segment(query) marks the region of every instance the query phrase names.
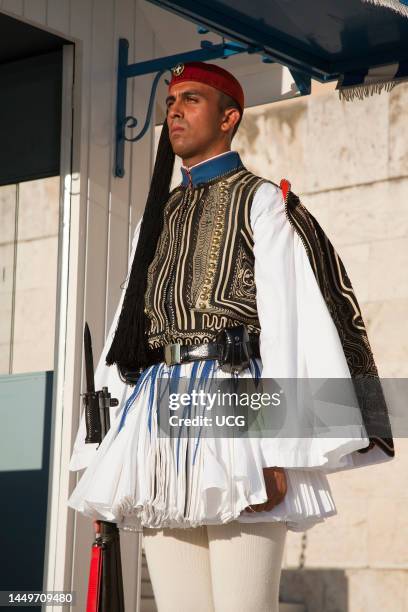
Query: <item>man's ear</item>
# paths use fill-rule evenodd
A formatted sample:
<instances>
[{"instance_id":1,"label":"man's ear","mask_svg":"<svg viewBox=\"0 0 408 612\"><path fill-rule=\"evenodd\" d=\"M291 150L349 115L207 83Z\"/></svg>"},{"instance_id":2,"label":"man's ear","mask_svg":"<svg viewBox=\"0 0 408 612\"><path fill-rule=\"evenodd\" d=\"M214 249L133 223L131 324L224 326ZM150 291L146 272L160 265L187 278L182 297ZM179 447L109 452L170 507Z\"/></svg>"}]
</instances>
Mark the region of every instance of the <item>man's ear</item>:
<instances>
[{"instance_id":1,"label":"man's ear","mask_svg":"<svg viewBox=\"0 0 408 612\"><path fill-rule=\"evenodd\" d=\"M238 109L233 107L225 109L224 114L221 125L221 129L225 132L227 132L235 126L238 122L240 118L240 113Z\"/></svg>"}]
</instances>

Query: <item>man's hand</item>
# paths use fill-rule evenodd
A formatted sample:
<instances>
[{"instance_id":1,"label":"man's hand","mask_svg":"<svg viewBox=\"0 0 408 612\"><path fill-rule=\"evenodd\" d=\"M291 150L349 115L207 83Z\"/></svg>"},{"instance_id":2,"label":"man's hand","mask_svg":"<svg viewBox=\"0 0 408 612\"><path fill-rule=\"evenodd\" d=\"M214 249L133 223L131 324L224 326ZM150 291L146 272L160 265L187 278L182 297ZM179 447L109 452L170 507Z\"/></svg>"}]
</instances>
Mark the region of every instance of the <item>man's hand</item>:
<instances>
[{"instance_id":1,"label":"man's hand","mask_svg":"<svg viewBox=\"0 0 408 612\"><path fill-rule=\"evenodd\" d=\"M253 504L244 509L251 512L251 508L254 512L270 511L283 500L287 491L287 478L283 467L268 467L263 469L265 484L267 495L267 501L260 504Z\"/></svg>"}]
</instances>

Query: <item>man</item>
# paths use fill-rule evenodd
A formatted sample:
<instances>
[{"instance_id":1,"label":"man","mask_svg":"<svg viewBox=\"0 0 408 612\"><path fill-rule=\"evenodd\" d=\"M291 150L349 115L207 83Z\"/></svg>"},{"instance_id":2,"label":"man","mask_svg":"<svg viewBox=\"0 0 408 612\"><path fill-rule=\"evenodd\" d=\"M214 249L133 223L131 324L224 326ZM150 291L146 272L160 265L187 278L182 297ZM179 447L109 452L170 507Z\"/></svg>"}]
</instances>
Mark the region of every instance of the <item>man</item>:
<instances>
[{"instance_id":1,"label":"man","mask_svg":"<svg viewBox=\"0 0 408 612\"><path fill-rule=\"evenodd\" d=\"M237 575L229 574L228 598L234 592L243 609L276 609L280 565L285 533L281 526L300 531L336 513L325 474L392 459L394 452L386 407L378 388L374 399L358 393L360 410L355 428L345 427L342 438L281 437L223 443L200 439L198 460L190 463L189 446L182 442L173 458L173 446L158 439L154 415L155 380L165 375L192 377L193 382L220 375L221 353L219 347L223 332L244 329L230 361L241 376L255 376L260 365L263 378L350 378L360 375L376 378L377 373L358 304L340 259L317 223L290 190L290 184L284 179L279 186L248 171L237 152L231 150L231 141L241 121L244 108L244 94L238 81L231 74L215 65L193 62L175 66L166 101L167 119L162 131L148 202L134 235L128 285L119 305L96 372L96 386L107 385L113 396L121 399L119 412L112 416L113 425L98 450L84 448L84 418L78 432L70 469L88 468L71 497L69 505L86 514L130 526L138 503L143 506L133 524L143 525L149 565L155 569L153 583L159 601L171 599L171 586L158 569L166 558L165 529L175 530L170 549L176 550L179 527L195 526L197 537L204 537L201 526L207 526L209 542L222 529L253 529L251 537L262 532L268 542L264 558L269 572L274 571L273 590L264 591L256 581L251 592L259 592L259 603L245 606ZM363 426L373 414L385 424L385 436L366 436ZM175 153L183 161L181 185L168 193ZM207 592L205 580L196 585L192 576L185 609L197 590ZM213 577L214 598L225 596ZM186 464L186 472L178 467L180 455ZM230 450L239 450L230 464ZM131 395L126 382L136 383ZM130 455L139 457L132 469ZM154 480L143 480L147 470ZM116 363L119 376L109 367ZM254 350L248 362L247 348ZM246 368L240 369L239 354Z\"/></svg>"},{"instance_id":2,"label":"man","mask_svg":"<svg viewBox=\"0 0 408 612\"><path fill-rule=\"evenodd\" d=\"M172 148L175 154L182 158L184 168L188 169L206 160L230 151L231 141L237 130L243 114L243 96L239 87L233 81L232 86L233 92L237 91L237 101L230 95L208 84L208 68L205 68L207 82L188 80L188 75L178 79L171 88L171 93L166 100L168 129ZM265 503L252 506L255 511L266 511L271 510L286 490L282 468L264 468L265 484L268 494L268 499ZM212 120L217 109L224 111L218 122ZM215 81L219 72L215 72L213 77Z\"/></svg>"}]
</instances>

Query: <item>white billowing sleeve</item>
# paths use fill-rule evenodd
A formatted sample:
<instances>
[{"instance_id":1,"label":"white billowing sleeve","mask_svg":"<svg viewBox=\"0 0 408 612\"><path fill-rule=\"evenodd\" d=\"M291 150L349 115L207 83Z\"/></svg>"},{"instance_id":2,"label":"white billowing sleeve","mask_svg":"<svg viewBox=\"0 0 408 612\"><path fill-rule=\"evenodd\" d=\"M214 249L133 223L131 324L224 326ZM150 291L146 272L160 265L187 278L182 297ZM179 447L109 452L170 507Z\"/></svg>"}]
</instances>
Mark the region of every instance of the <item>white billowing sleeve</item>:
<instances>
[{"instance_id":1,"label":"white billowing sleeve","mask_svg":"<svg viewBox=\"0 0 408 612\"><path fill-rule=\"evenodd\" d=\"M142 217L137 224L133 235L131 253L129 258L128 271L127 277L123 287L119 302L95 371L95 389L100 390L103 386L107 386L112 398L117 398L119 402L118 406L110 408L110 421L112 426L123 406L123 402L129 387L120 379L116 364L108 366L105 361L108 352L112 342L121 310L138 241L142 219ZM96 443L85 443L86 432L85 411L83 408L77 433L69 465L69 471L76 471L87 467L94 456L99 445Z\"/></svg>"},{"instance_id":2,"label":"white billowing sleeve","mask_svg":"<svg viewBox=\"0 0 408 612\"><path fill-rule=\"evenodd\" d=\"M253 233L255 262L254 267L257 307L261 330L260 337L260 352L262 363L262 378L285 379L351 379L347 393L351 393L355 399L354 405L358 406L348 366L337 330L315 277L304 245L286 216L283 191L277 186L270 182L261 184L256 192L252 203L250 220ZM331 437L325 438L319 436L307 437L301 432L298 437L265 437L261 439L264 467L275 466L298 468L319 468L328 473L386 461L391 458L376 446L366 453L357 453L357 449L368 447L369 441L359 408L354 410L352 423L332 430ZM293 423L302 422L301 402L290 402L291 407L286 416L293 421L289 431L294 432Z\"/></svg>"}]
</instances>

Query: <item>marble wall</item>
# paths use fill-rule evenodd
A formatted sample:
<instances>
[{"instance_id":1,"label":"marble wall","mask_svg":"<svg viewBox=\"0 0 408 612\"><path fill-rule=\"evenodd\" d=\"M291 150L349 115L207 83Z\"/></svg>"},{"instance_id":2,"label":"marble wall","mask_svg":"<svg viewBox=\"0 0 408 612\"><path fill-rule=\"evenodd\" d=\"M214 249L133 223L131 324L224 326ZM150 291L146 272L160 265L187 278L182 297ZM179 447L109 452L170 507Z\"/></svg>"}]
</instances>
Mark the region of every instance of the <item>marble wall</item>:
<instances>
[{"instance_id":1,"label":"marble wall","mask_svg":"<svg viewBox=\"0 0 408 612\"><path fill-rule=\"evenodd\" d=\"M408 310L408 169L408 126L404 111L408 101L408 85L402 84L389 93L378 94L364 100L340 101L335 90L323 95L247 109L241 126L233 142L233 148L239 151L249 169L278 183L283 176L291 181L293 191L301 197L303 203L316 217L329 236L346 265L361 306L381 376L406 376L408 372L408 320L404 315Z\"/></svg>"},{"instance_id":2,"label":"marble wall","mask_svg":"<svg viewBox=\"0 0 408 612\"><path fill-rule=\"evenodd\" d=\"M0 374L54 370L54 353L57 283L60 178L59 176L0 187Z\"/></svg>"}]
</instances>

